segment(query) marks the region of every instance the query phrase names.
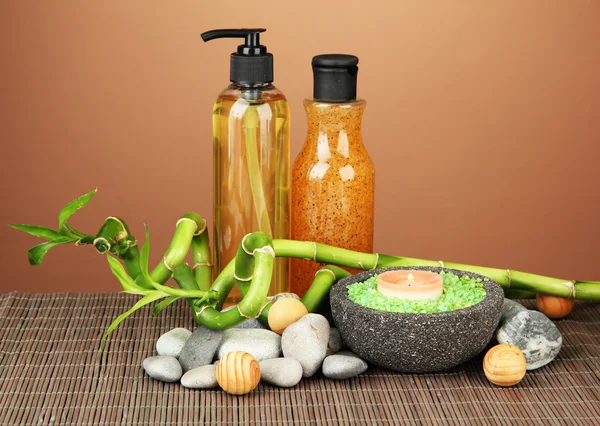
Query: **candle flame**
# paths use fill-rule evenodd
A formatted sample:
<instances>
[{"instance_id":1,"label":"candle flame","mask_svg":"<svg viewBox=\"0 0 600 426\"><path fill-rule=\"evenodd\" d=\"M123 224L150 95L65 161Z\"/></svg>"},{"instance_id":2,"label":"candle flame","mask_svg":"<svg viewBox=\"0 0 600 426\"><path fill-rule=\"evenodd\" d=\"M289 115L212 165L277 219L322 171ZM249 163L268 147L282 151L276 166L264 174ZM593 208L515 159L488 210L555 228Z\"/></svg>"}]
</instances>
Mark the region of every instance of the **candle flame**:
<instances>
[{"instance_id":1,"label":"candle flame","mask_svg":"<svg viewBox=\"0 0 600 426\"><path fill-rule=\"evenodd\" d=\"M412 274L413 273L409 273L408 277L406 278L409 280L413 280L414 278Z\"/></svg>"}]
</instances>

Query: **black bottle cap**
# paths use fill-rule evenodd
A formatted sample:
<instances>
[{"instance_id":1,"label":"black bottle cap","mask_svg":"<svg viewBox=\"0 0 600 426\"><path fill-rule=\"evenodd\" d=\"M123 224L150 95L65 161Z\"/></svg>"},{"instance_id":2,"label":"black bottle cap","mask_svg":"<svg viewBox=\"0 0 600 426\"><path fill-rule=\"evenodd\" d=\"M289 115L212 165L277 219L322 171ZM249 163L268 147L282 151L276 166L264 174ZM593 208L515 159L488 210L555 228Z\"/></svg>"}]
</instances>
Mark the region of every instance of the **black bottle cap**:
<instances>
[{"instance_id":1,"label":"black bottle cap","mask_svg":"<svg viewBox=\"0 0 600 426\"><path fill-rule=\"evenodd\" d=\"M358 68L358 59L356 56L343 54L326 54L313 57L312 64L314 79L314 85L313 96L315 100L332 101L347 101L356 99L357 78Z\"/></svg>"},{"instance_id":2,"label":"black bottle cap","mask_svg":"<svg viewBox=\"0 0 600 426\"><path fill-rule=\"evenodd\" d=\"M258 28L256 29L224 29L208 31L200 35L205 42L218 38L245 38L245 44L238 46L237 52L231 53L230 70L230 81L238 84L249 85L264 84L273 82L273 55L267 52L266 46L260 45L259 34L267 29Z\"/></svg>"}]
</instances>

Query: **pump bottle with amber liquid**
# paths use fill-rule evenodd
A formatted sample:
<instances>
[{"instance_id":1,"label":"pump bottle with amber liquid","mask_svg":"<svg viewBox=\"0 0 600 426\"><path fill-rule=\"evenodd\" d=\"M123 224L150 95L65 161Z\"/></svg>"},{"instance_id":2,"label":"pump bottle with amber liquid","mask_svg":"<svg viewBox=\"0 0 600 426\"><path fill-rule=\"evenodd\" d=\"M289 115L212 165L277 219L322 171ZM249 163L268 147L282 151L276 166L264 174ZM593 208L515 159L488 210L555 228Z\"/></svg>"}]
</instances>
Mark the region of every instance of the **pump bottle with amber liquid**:
<instances>
[{"instance_id":1,"label":"pump bottle with amber liquid","mask_svg":"<svg viewBox=\"0 0 600 426\"><path fill-rule=\"evenodd\" d=\"M260 41L259 37L266 29L223 29L209 31L201 34L204 41L222 38L242 38L243 42L231 56L230 78L231 84L219 94L213 108L214 244L215 277L235 258L237 250L246 234L261 231L276 239L289 238L289 169L290 111L285 95L273 85L273 56ZM275 260L269 295L287 291L289 286L289 259L279 258ZM242 296L235 288L230 294L228 302L237 303Z\"/></svg>"},{"instance_id":2,"label":"pump bottle with amber liquid","mask_svg":"<svg viewBox=\"0 0 600 426\"><path fill-rule=\"evenodd\" d=\"M315 56L312 61L314 80L313 98L303 101L309 123L305 142L292 167L292 239L326 244L356 251L373 252L374 210L374 193L375 173L373 163L363 143L361 132L361 123L366 101L356 98L358 58L352 55L333 54ZM303 295L311 284L320 265L310 260L291 259L291 291Z\"/></svg>"}]
</instances>

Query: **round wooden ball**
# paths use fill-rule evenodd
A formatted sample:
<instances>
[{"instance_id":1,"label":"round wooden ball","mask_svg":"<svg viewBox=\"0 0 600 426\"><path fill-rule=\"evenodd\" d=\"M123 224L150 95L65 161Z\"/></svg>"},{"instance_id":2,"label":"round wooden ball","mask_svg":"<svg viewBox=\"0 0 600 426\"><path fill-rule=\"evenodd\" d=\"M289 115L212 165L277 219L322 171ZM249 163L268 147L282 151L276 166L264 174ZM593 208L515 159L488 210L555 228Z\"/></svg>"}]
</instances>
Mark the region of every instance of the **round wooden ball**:
<instances>
[{"instance_id":1,"label":"round wooden ball","mask_svg":"<svg viewBox=\"0 0 600 426\"><path fill-rule=\"evenodd\" d=\"M569 314L573 308L574 304L574 299L571 299L558 296L538 293L536 296L536 305L537 309L549 318L556 319L562 318Z\"/></svg>"},{"instance_id":2,"label":"round wooden ball","mask_svg":"<svg viewBox=\"0 0 600 426\"><path fill-rule=\"evenodd\" d=\"M508 387L519 383L523 378L526 372L526 360L522 351L515 346L508 344L500 344L491 348L486 354L483 361L483 369L485 374L489 381L498 386Z\"/></svg>"},{"instance_id":3,"label":"round wooden ball","mask_svg":"<svg viewBox=\"0 0 600 426\"><path fill-rule=\"evenodd\" d=\"M268 314L268 322L270 329L276 333L281 335L287 326L297 321L305 315L308 314L308 310L302 302L296 299L288 298L284 298L276 301L271 307Z\"/></svg>"},{"instance_id":4,"label":"round wooden ball","mask_svg":"<svg viewBox=\"0 0 600 426\"><path fill-rule=\"evenodd\" d=\"M216 368L216 378L219 385L223 390L231 394L240 395L248 393L257 387L261 376L259 363L251 354L241 351L230 352L220 359Z\"/></svg>"}]
</instances>

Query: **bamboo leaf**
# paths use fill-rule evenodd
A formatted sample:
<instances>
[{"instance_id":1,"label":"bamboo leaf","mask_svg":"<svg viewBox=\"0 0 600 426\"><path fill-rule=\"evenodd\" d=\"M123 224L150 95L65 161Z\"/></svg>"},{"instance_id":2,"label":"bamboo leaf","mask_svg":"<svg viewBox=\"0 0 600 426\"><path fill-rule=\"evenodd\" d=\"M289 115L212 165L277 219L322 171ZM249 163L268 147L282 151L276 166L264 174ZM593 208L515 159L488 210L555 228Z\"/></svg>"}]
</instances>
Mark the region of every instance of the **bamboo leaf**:
<instances>
[{"instance_id":1,"label":"bamboo leaf","mask_svg":"<svg viewBox=\"0 0 600 426\"><path fill-rule=\"evenodd\" d=\"M153 314L155 315L159 313L171 304L180 299L182 298L179 296L171 296L157 304L153 310Z\"/></svg>"},{"instance_id":2,"label":"bamboo leaf","mask_svg":"<svg viewBox=\"0 0 600 426\"><path fill-rule=\"evenodd\" d=\"M120 282L123 288L123 291L130 294L145 294L148 292L140 287L129 275L119 260L109 255L107 258L110 268L112 272L117 278Z\"/></svg>"},{"instance_id":3,"label":"bamboo leaf","mask_svg":"<svg viewBox=\"0 0 600 426\"><path fill-rule=\"evenodd\" d=\"M60 233L51 229L39 226L23 224L8 224L13 228L27 233L37 237L43 238L47 240L54 240L63 237Z\"/></svg>"},{"instance_id":4,"label":"bamboo leaf","mask_svg":"<svg viewBox=\"0 0 600 426\"><path fill-rule=\"evenodd\" d=\"M100 346L100 350L102 350L103 343L110 333L116 329L121 322L136 311L144 306L153 302L161 298L169 296L167 294L157 291L152 291L148 293L133 306L132 308L118 316L110 325L102 337Z\"/></svg>"},{"instance_id":5,"label":"bamboo leaf","mask_svg":"<svg viewBox=\"0 0 600 426\"><path fill-rule=\"evenodd\" d=\"M68 219L78 210L85 206L97 192L97 188L92 191L77 198L68 203L60 212L58 216L59 225L59 229L62 229Z\"/></svg>"},{"instance_id":6,"label":"bamboo leaf","mask_svg":"<svg viewBox=\"0 0 600 426\"><path fill-rule=\"evenodd\" d=\"M41 264L47 252L54 247L63 244L68 243L74 241L70 238L66 237L60 237L48 242L42 243L31 248L28 252L28 257L30 265L37 266Z\"/></svg>"}]
</instances>

